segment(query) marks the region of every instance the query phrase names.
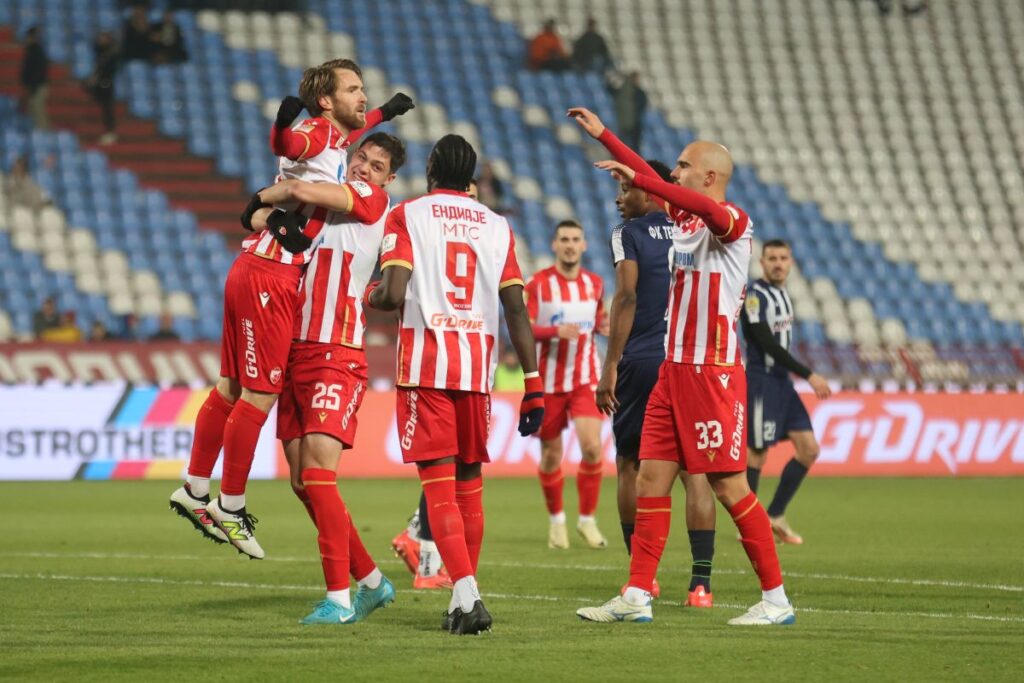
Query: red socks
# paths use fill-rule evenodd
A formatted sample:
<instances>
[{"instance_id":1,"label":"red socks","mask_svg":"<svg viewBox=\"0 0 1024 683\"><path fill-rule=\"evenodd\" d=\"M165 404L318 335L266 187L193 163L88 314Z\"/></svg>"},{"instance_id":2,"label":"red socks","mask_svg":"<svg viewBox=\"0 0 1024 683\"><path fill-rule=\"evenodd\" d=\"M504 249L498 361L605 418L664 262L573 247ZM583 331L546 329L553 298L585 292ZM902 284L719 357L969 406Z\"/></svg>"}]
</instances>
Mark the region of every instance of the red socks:
<instances>
[{"instance_id":1,"label":"red socks","mask_svg":"<svg viewBox=\"0 0 1024 683\"><path fill-rule=\"evenodd\" d=\"M194 437L187 474L198 477L210 478L218 457L223 446L226 422L234 406L227 402L214 387L200 408L196 419Z\"/></svg>"},{"instance_id":2,"label":"red socks","mask_svg":"<svg viewBox=\"0 0 1024 683\"><path fill-rule=\"evenodd\" d=\"M308 468L302 471L303 484L317 520L318 540L327 590L332 591L343 590L349 588L349 531L351 524L348 513L342 500L336 484L336 473L328 469Z\"/></svg>"},{"instance_id":3,"label":"red socks","mask_svg":"<svg viewBox=\"0 0 1024 683\"><path fill-rule=\"evenodd\" d=\"M554 515L563 512L564 508L563 499L563 475L560 467L552 473L546 473L542 471L538 471L540 482L548 511L550 515Z\"/></svg>"},{"instance_id":4,"label":"red socks","mask_svg":"<svg viewBox=\"0 0 1024 683\"><path fill-rule=\"evenodd\" d=\"M482 493L483 489L482 476L472 480L456 482L456 501L463 520L465 538L473 575L477 574L479 558L484 530L484 515L482 503Z\"/></svg>"},{"instance_id":5,"label":"red socks","mask_svg":"<svg viewBox=\"0 0 1024 683\"><path fill-rule=\"evenodd\" d=\"M629 585L651 592L658 565L664 550L669 533L671 518L671 495L662 497L637 497L637 510L634 533L632 539L632 555L631 559Z\"/></svg>"},{"instance_id":6,"label":"red socks","mask_svg":"<svg viewBox=\"0 0 1024 683\"><path fill-rule=\"evenodd\" d=\"M474 574L467 545L463 517L456 500L455 463L418 468L418 472L427 501L429 520L434 540L453 582ZM480 529L482 534L482 520Z\"/></svg>"},{"instance_id":7,"label":"red socks","mask_svg":"<svg viewBox=\"0 0 1024 683\"><path fill-rule=\"evenodd\" d=\"M351 576L358 581L365 578L377 568L376 564L364 546L349 514L347 520L349 527L348 539L349 541L349 550L350 572Z\"/></svg>"},{"instance_id":8,"label":"red socks","mask_svg":"<svg viewBox=\"0 0 1024 683\"><path fill-rule=\"evenodd\" d=\"M740 532L743 546L754 569L760 580L762 590L771 590L782 585L783 581L775 543L768 516L754 493L750 494L728 510Z\"/></svg>"},{"instance_id":9,"label":"red socks","mask_svg":"<svg viewBox=\"0 0 1024 683\"><path fill-rule=\"evenodd\" d=\"M262 427L268 415L243 399L236 402L227 420L224 432L224 451L225 455L221 493L231 495L243 495L254 456L255 450Z\"/></svg>"},{"instance_id":10,"label":"red socks","mask_svg":"<svg viewBox=\"0 0 1024 683\"><path fill-rule=\"evenodd\" d=\"M584 516L593 516L597 508L602 477L603 466L601 462L593 463L580 462L577 472L577 485L579 501L579 515Z\"/></svg>"}]
</instances>

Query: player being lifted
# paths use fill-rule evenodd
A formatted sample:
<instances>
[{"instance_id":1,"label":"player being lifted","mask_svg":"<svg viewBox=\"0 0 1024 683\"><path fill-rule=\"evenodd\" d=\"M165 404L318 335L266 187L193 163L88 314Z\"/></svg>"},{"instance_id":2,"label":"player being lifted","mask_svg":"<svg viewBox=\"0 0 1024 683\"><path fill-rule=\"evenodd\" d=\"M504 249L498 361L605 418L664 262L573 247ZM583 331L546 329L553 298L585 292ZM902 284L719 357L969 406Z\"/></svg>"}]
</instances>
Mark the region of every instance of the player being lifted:
<instances>
[{"instance_id":1,"label":"player being lifted","mask_svg":"<svg viewBox=\"0 0 1024 683\"><path fill-rule=\"evenodd\" d=\"M534 434L543 420L543 386L536 367L532 333L523 298L521 273L515 255L513 233L506 219L465 195L476 165L476 150L459 135L446 135L435 144L427 163L428 195L399 204L388 217L381 257L382 281L367 294L370 305L381 310L400 310L397 391L397 428L404 461L416 464L427 502L429 522L438 548L455 586L441 626L453 634L475 634L490 628L492 621L480 598L476 578L484 526L481 464L489 461L487 446L491 383L495 364L495 341L499 335L498 306L503 306L508 331L526 374L526 389L520 413L520 434Z\"/></svg>"},{"instance_id":2,"label":"player being lifted","mask_svg":"<svg viewBox=\"0 0 1024 683\"><path fill-rule=\"evenodd\" d=\"M582 456L577 472L579 513L577 531L591 548L604 548L608 543L597 526L595 516L602 478L601 415L595 403L595 390L598 380L598 364L595 333L607 334L607 322L603 308L604 287L601 278L581 266L581 258L587 247L583 228L577 221L567 220L556 225L552 243L556 263L550 267L536 272L526 286L527 304L536 340L539 371L544 382L545 400L545 420L539 434L541 440L540 483L549 515L549 548L567 549L569 545L563 501L562 434L572 416Z\"/></svg>"},{"instance_id":3,"label":"player being lifted","mask_svg":"<svg viewBox=\"0 0 1024 683\"><path fill-rule=\"evenodd\" d=\"M391 183L406 157L402 141L382 131L365 137L351 158L343 185L286 180L259 192L261 202L280 205L297 202L327 210L316 248L301 282L296 303L291 347L278 408L277 436L282 440L290 468L292 486L317 528L327 595L301 623L308 624L352 624L394 599L395 591L364 547L336 486L336 471L343 450L351 447L355 439L358 410L365 392L367 377L363 341L365 329L362 294L376 265L390 201L383 188ZM361 586L353 602L349 593L350 573ZM261 226L270 210L264 209L254 213L252 224ZM299 234L286 239L302 239Z\"/></svg>"},{"instance_id":4,"label":"player being lifted","mask_svg":"<svg viewBox=\"0 0 1024 683\"><path fill-rule=\"evenodd\" d=\"M789 244L782 240L768 240L762 247L761 263L763 275L747 292L740 321L747 347L748 406L750 412L747 477L751 491L757 492L761 469L766 459L768 448L781 439L789 439L797 451L784 468L773 498L767 509L773 532L780 542L802 545L803 538L791 529L785 518L785 510L820 452L807 411L795 390L789 374L793 373L808 381L819 399L826 399L831 393L827 380L793 358L789 351L793 336L794 309L785 286L793 261Z\"/></svg>"},{"instance_id":5,"label":"player being lifted","mask_svg":"<svg viewBox=\"0 0 1024 683\"><path fill-rule=\"evenodd\" d=\"M637 483L637 511L628 588L602 606L578 609L577 615L589 621L652 621L651 587L668 535L671 517L671 488L681 468L692 475L703 473L740 530L743 546L762 584L762 600L744 614L729 621L733 625L793 624L796 615L786 595L768 515L750 490L745 477L746 453L743 443L746 412L746 390L736 326L746 284L752 240L751 219L724 198L733 167L730 154L723 146L702 140L689 144L681 153L672 174L674 184L661 180L645 161L623 143L589 110L574 107L568 113L593 137L601 141L617 160L598 162L599 167L614 172L621 180L662 199L674 224L665 362L649 399L641 437Z\"/></svg>"},{"instance_id":6,"label":"player being lifted","mask_svg":"<svg viewBox=\"0 0 1024 683\"><path fill-rule=\"evenodd\" d=\"M303 268L312 254L312 241L322 229L325 210L302 206L301 215L279 211L270 215L269 226L243 241L243 252L231 267L225 286L221 376L199 411L186 483L172 494L169 506L215 542L230 542L242 553L259 560L265 556L253 533L255 519L245 511L245 489L260 431L281 390L291 339L296 295ZM336 60L305 70L299 88L300 98L288 97L283 100L271 133L272 149L286 153L281 160L279 177L298 177L334 183L345 176L346 149L354 134L367 124L366 103L359 67L350 60ZM397 96L370 115L371 121L387 120L410 109L412 102ZM222 447L225 455L220 497L209 501L209 480ZM313 116L291 130L290 126L304 105ZM257 201L246 208L243 224L263 205ZM287 230L299 226L301 231Z\"/></svg>"},{"instance_id":7,"label":"player being lifted","mask_svg":"<svg viewBox=\"0 0 1024 683\"><path fill-rule=\"evenodd\" d=\"M671 274L667 266L674 225L654 196L623 181L616 198L616 204L625 221L612 231L611 247L616 276L615 291L611 307L608 348L596 394L598 408L613 418L618 478L618 507L626 551L631 553L636 513L636 481L639 464L640 437L649 396L657 383L659 369L665 358L666 311ZM711 607L713 601L710 582L715 536L715 500L705 475L681 472L686 494L686 520L693 562L687 604L696 607ZM671 183L670 170L660 161L648 161L660 179ZM652 585L652 596L658 597L659 589L656 580Z\"/></svg>"}]
</instances>

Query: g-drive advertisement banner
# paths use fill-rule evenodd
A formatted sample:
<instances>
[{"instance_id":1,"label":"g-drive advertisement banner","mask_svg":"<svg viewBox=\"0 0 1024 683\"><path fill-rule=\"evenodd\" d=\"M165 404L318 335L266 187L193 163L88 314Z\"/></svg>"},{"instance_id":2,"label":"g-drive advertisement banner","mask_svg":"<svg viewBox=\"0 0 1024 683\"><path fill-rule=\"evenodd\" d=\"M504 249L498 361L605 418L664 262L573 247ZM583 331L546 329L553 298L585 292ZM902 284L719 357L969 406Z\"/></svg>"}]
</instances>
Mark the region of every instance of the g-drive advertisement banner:
<instances>
[{"instance_id":1,"label":"g-drive advertisement banner","mask_svg":"<svg viewBox=\"0 0 1024 683\"><path fill-rule=\"evenodd\" d=\"M191 446L195 417L210 389L138 387L121 384L78 386L56 384L0 386L0 480L81 479L178 479L184 475ZM1024 394L862 394L844 391L823 402L803 394L822 451L811 476L1024 476ZM344 453L338 473L345 477L415 477L415 467L402 463L395 414L396 393L369 391L360 410L355 448ZM519 394L493 395L488 450L492 462L485 467L485 476L535 476L540 454L539 440L517 434ZM287 467L275 436L276 415L272 412L260 437L251 477L257 479L287 477ZM776 476L794 451L786 441L771 449L765 474ZM572 429L564 433L565 471L571 477L581 456ZM609 420L601 425L606 475L614 475L615 449Z\"/></svg>"}]
</instances>

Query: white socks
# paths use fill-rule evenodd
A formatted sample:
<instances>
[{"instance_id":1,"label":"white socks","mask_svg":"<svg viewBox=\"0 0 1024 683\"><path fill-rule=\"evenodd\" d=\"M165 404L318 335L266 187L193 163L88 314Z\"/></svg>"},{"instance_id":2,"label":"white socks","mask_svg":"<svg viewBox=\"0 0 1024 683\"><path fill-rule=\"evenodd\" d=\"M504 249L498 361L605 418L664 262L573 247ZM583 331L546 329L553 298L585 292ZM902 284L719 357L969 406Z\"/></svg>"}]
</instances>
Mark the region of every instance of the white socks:
<instances>
[{"instance_id":1,"label":"white socks","mask_svg":"<svg viewBox=\"0 0 1024 683\"><path fill-rule=\"evenodd\" d=\"M652 594L637 587L629 586L623 594L623 599L632 606L645 606L649 604L652 598Z\"/></svg>"},{"instance_id":2,"label":"white socks","mask_svg":"<svg viewBox=\"0 0 1024 683\"><path fill-rule=\"evenodd\" d=\"M221 505L224 510L231 512L236 512L245 507L245 494L237 495L233 495L221 493L220 498Z\"/></svg>"},{"instance_id":3,"label":"white socks","mask_svg":"<svg viewBox=\"0 0 1024 683\"><path fill-rule=\"evenodd\" d=\"M424 577L431 577L437 574L441 565L441 558L434 541L421 540L420 544L418 574Z\"/></svg>"},{"instance_id":4,"label":"white socks","mask_svg":"<svg viewBox=\"0 0 1024 683\"><path fill-rule=\"evenodd\" d=\"M785 607L790 605L784 589L784 586L780 584L778 587L767 591L762 591L763 600L779 607Z\"/></svg>"},{"instance_id":5,"label":"white socks","mask_svg":"<svg viewBox=\"0 0 1024 683\"><path fill-rule=\"evenodd\" d=\"M457 608L461 608L464 613L471 611L475 602L481 599L476 581L473 576L467 576L455 582L449 607L447 612L452 613Z\"/></svg>"},{"instance_id":6,"label":"white socks","mask_svg":"<svg viewBox=\"0 0 1024 683\"><path fill-rule=\"evenodd\" d=\"M550 515L550 522L555 523L566 524L566 516L564 511Z\"/></svg>"},{"instance_id":7,"label":"white socks","mask_svg":"<svg viewBox=\"0 0 1024 683\"><path fill-rule=\"evenodd\" d=\"M188 485L189 490L192 496L196 498L202 498L208 496L210 491L210 479L199 477L192 475L188 475L186 480Z\"/></svg>"},{"instance_id":8,"label":"white socks","mask_svg":"<svg viewBox=\"0 0 1024 683\"><path fill-rule=\"evenodd\" d=\"M383 578L383 575L376 566L372 571L363 578L357 579L357 583L362 586L365 586L371 590L378 588Z\"/></svg>"},{"instance_id":9,"label":"white socks","mask_svg":"<svg viewBox=\"0 0 1024 683\"><path fill-rule=\"evenodd\" d=\"M350 589L347 588L339 591L327 591L326 597L330 601L347 609L351 609L352 608L350 596Z\"/></svg>"},{"instance_id":10,"label":"white socks","mask_svg":"<svg viewBox=\"0 0 1024 683\"><path fill-rule=\"evenodd\" d=\"M591 515L580 515L577 522L581 525L586 522L596 522L595 516Z\"/></svg>"}]
</instances>

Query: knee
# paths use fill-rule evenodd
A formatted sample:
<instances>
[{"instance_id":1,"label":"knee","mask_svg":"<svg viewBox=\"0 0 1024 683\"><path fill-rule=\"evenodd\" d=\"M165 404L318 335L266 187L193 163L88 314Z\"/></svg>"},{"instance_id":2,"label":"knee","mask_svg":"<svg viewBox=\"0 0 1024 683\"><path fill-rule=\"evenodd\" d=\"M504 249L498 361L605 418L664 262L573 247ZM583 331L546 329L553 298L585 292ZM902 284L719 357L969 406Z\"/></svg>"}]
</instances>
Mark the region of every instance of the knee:
<instances>
[{"instance_id":1,"label":"knee","mask_svg":"<svg viewBox=\"0 0 1024 683\"><path fill-rule=\"evenodd\" d=\"M820 447L816 440L804 445L804 446L796 452L796 459L807 468L811 467L817 459L820 453Z\"/></svg>"},{"instance_id":2,"label":"knee","mask_svg":"<svg viewBox=\"0 0 1024 683\"><path fill-rule=\"evenodd\" d=\"M591 442L592 443L581 444L581 454L583 461L591 464L601 462L602 456L600 444Z\"/></svg>"},{"instance_id":3,"label":"knee","mask_svg":"<svg viewBox=\"0 0 1024 683\"><path fill-rule=\"evenodd\" d=\"M303 500L305 499L306 495L304 487L301 481L294 481L294 479L291 483L291 487L294 494L298 499Z\"/></svg>"}]
</instances>

